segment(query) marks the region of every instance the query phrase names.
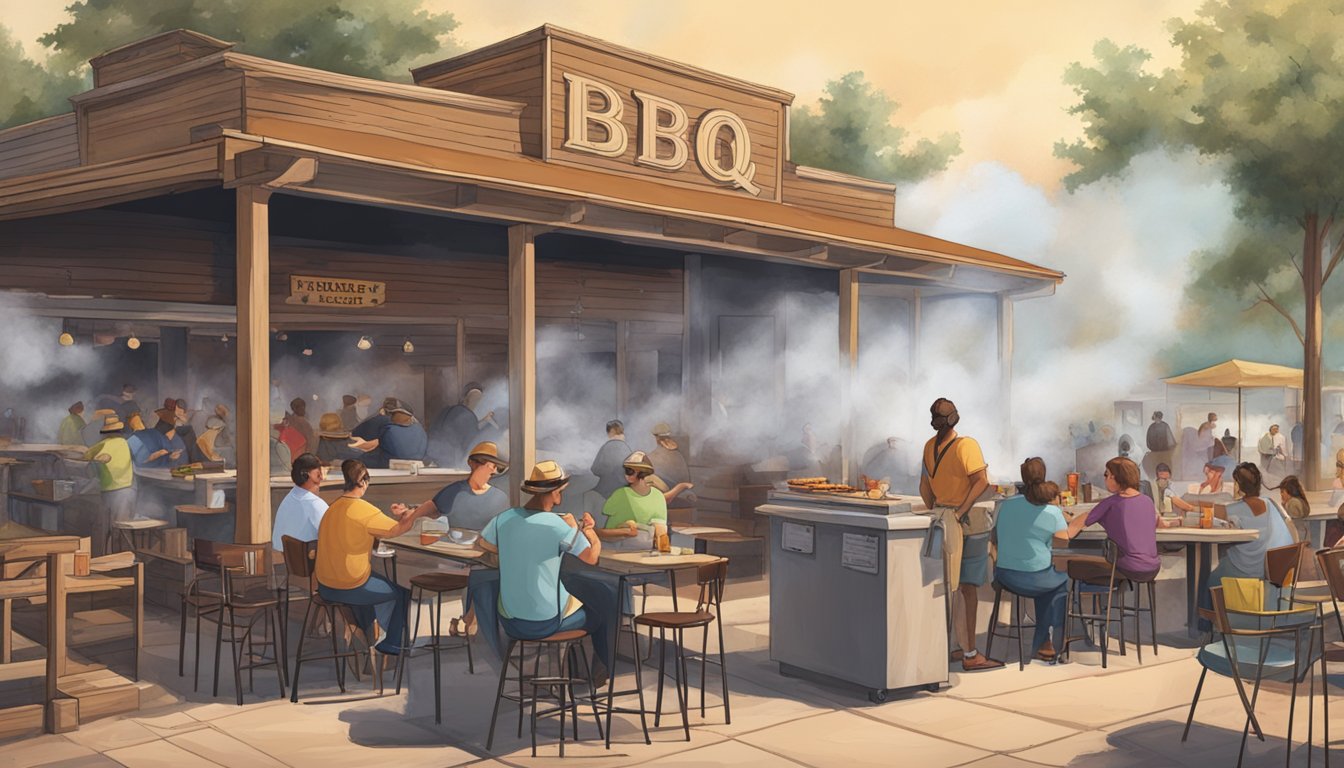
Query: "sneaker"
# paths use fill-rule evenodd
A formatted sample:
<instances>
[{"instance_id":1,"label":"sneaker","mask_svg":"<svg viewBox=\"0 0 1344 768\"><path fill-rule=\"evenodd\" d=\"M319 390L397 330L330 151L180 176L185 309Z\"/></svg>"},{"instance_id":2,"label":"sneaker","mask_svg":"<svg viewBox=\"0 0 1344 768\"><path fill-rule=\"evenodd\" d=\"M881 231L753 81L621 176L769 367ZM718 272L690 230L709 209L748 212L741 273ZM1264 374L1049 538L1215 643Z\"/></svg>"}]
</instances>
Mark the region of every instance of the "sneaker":
<instances>
[{"instance_id":1,"label":"sneaker","mask_svg":"<svg viewBox=\"0 0 1344 768\"><path fill-rule=\"evenodd\" d=\"M962 664L963 671L968 672L976 672L1002 668L1005 664L1001 661L995 660L988 658L985 654L981 653L973 657L963 657Z\"/></svg>"},{"instance_id":2,"label":"sneaker","mask_svg":"<svg viewBox=\"0 0 1344 768\"><path fill-rule=\"evenodd\" d=\"M609 678L609 672L600 660L594 659L591 671L594 690L600 689L607 685Z\"/></svg>"}]
</instances>

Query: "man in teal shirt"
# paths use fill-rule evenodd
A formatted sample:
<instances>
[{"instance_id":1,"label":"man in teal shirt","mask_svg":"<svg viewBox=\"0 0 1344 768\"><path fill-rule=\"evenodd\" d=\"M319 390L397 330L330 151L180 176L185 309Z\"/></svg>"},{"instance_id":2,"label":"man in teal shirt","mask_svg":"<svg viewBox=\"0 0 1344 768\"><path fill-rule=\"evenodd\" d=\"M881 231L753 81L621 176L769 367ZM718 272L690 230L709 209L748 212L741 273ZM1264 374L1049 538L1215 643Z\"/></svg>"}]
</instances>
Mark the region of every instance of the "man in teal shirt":
<instances>
[{"instance_id":1,"label":"man in teal shirt","mask_svg":"<svg viewBox=\"0 0 1344 768\"><path fill-rule=\"evenodd\" d=\"M500 621L510 637L527 640L541 639L557 632L582 628L589 633L597 656L604 668L593 672L595 677L605 679L605 669L610 669L608 615L602 611L589 611L566 590L560 575L562 559L567 553L590 565L595 565L601 555L601 542L595 533L593 519L586 512L581 522L576 522L571 515L554 513L571 478L554 461L542 461L534 468L528 480L522 483L521 490L533 496L524 506L507 509L489 522L477 543L482 550L498 554L500 581L499 609Z\"/></svg>"}]
</instances>

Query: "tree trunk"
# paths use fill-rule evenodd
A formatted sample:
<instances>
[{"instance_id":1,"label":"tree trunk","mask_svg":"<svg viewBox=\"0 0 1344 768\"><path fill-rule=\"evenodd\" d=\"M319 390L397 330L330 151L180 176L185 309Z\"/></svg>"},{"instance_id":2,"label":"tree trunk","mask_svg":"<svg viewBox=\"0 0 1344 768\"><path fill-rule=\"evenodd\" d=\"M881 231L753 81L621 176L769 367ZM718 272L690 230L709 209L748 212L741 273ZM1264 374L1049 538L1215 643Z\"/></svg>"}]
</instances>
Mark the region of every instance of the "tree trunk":
<instances>
[{"instance_id":1,"label":"tree trunk","mask_svg":"<svg viewBox=\"0 0 1344 768\"><path fill-rule=\"evenodd\" d=\"M1317 490L1324 486L1321 475L1322 443L1322 317L1321 298L1323 278L1323 252L1327 233L1321 231L1319 219L1314 212L1305 216L1302 275L1305 301L1303 383L1303 456L1302 479L1308 489Z\"/></svg>"}]
</instances>

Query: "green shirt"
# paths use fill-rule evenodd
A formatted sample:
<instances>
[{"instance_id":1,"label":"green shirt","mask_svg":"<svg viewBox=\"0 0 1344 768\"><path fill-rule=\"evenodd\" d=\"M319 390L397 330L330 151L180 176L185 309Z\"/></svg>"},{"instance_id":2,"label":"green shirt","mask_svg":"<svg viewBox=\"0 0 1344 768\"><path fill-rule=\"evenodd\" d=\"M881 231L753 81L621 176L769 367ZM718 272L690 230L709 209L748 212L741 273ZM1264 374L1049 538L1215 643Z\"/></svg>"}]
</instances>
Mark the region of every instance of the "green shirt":
<instances>
[{"instance_id":1,"label":"green shirt","mask_svg":"<svg viewBox=\"0 0 1344 768\"><path fill-rule=\"evenodd\" d=\"M59 426L58 433L58 443L62 445L72 445L77 446L84 445L82 431L87 424L81 415L71 413L66 416Z\"/></svg>"},{"instance_id":2,"label":"green shirt","mask_svg":"<svg viewBox=\"0 0 1344 768\"><path fill-rule=\"evenodd\" d=\"M91 461L101 454L106 454L112 458L106 463L96 462L101 491L113 491L131 487L133 483L133 473L131 452L127 440L119 435L108 437L97 443L86 452L85 459Z\"/></svg>"},{"instance_id":3,"label":"green shirt","mask_svg":"<svg viewBox=\"0 0 1344 768\"><path fill-rule=\"evenodd\" d=\"M618 528L631 520L646 527L656 521L667 523L667 503L662 493L652 488L642 497L628 485L615 491L603 506L603 513L607 518L605 527L609 529Z\"/></svg>"}]
</instances>

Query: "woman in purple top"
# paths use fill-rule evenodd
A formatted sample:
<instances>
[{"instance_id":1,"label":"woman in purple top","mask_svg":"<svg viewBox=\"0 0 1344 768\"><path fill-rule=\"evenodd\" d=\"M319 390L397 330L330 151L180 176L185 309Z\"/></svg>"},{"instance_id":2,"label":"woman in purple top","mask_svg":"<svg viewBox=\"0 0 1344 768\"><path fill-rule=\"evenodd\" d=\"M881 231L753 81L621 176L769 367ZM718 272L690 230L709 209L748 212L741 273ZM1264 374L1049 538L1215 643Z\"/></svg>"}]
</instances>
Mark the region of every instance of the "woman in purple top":
<instances>
[{"instance_id":1,"label":"woman in purple top","mask_svg":"<svg viewBox=\"0 0 1344 768\"><path fill-rule=\"evenodd\" d=\"M1160 568L1155 532L1160 523L1152 498L1140 492L1140 475L1138 466L1130 459L1118 457L1107 462L1104 476L1107 489L1112 495L1103 500L1086 516L1079 515L1070 520L1069 533L1070 539L1088 525L1099 523L1119 550L1116 562L1117 575L1145 583L1155 577Z\"/></svg>"}]
</instances>

